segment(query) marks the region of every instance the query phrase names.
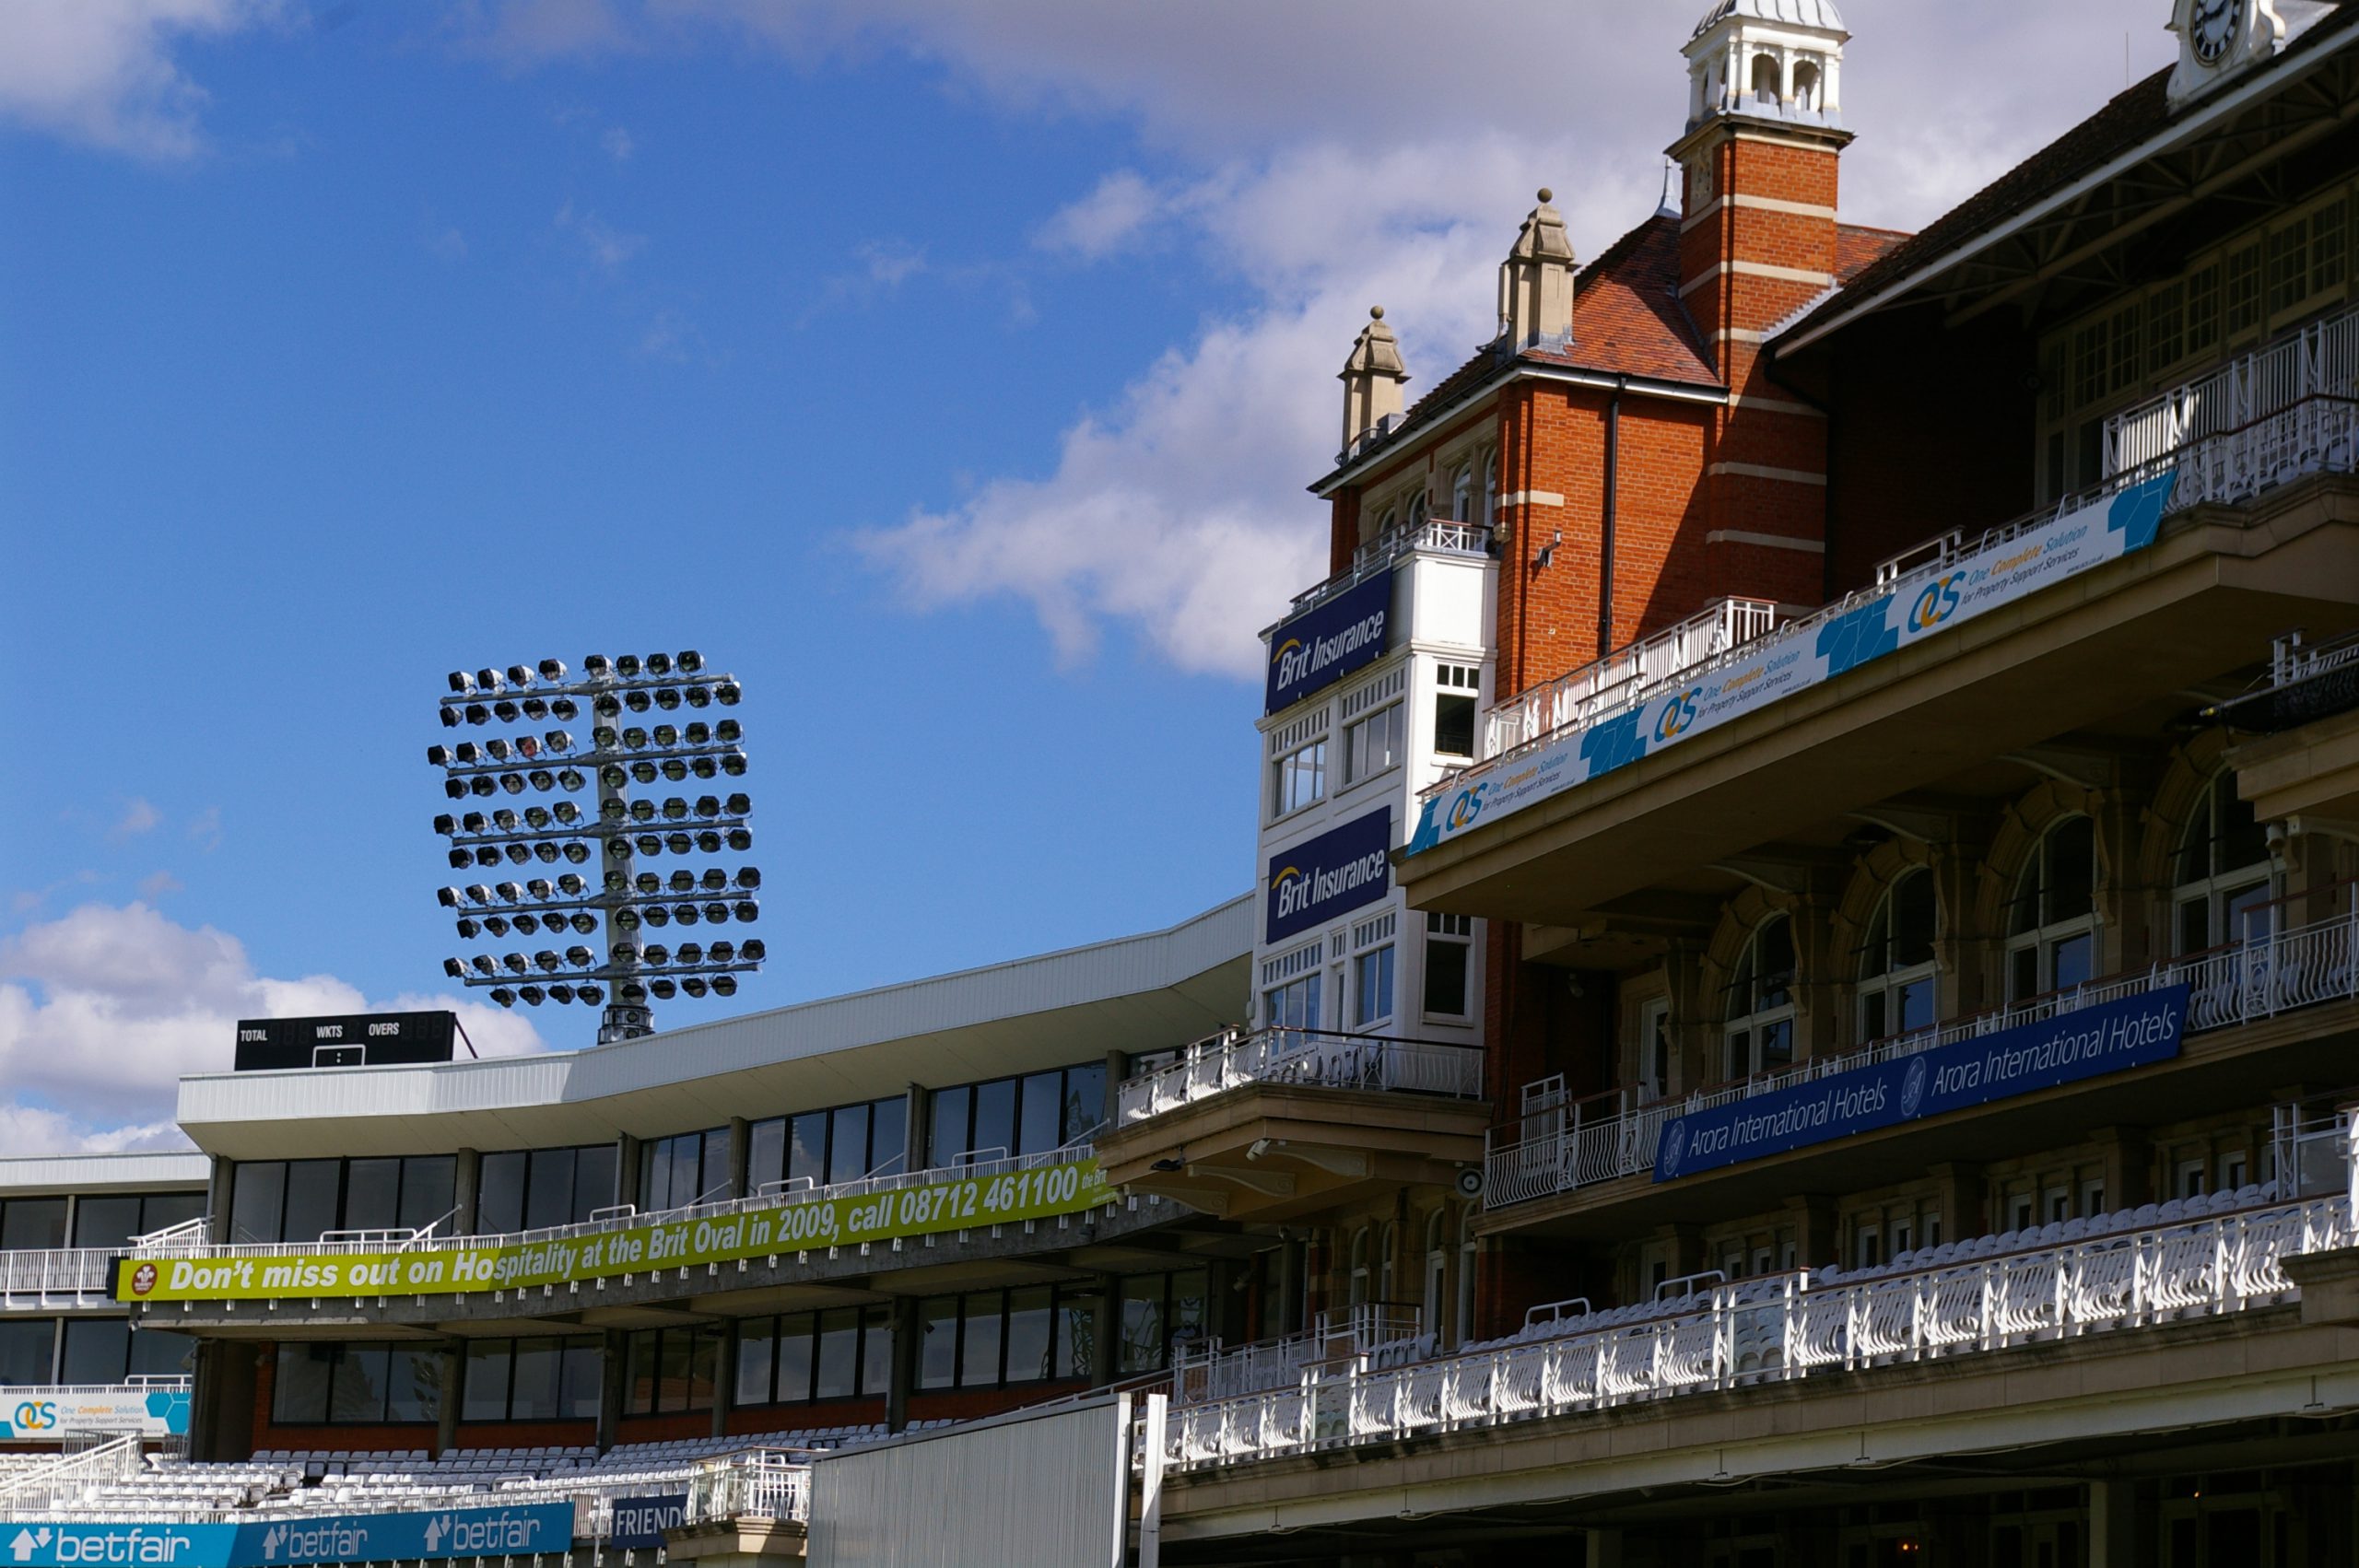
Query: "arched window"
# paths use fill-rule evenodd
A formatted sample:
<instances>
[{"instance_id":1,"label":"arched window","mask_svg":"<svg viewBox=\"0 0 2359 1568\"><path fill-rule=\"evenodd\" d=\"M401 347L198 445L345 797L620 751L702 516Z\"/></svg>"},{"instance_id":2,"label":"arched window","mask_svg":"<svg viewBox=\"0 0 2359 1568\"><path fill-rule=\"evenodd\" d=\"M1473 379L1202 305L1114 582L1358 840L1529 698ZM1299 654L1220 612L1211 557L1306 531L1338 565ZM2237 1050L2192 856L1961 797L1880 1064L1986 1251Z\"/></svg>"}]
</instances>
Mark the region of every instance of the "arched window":
<instances>
[{"instance_id":1,"label":"arched window","mask_svg":"<svg viewBox=\"0 0 2359 1568\"><path fill-rule=\"evenodd\" d=\"M1371 1235L1368 1227L1363 1226L1353 1234L1349 1250L1349 1269L1346 1301L1349 1307L1356 1310L1367 1305L1370 1298L1371 1280L1369 1263Z\"/></svg>"},{"instance_id":2,"label":"arched window","mask_svg":"<svg viewBox=\"0 0 2359 1568\"><path fill-rule=\"evenodd\" d=\"M1800 110L1814 111L1821 107L1819 99L1821 82L1820 67L1813 62L1804 60L1796 65L1793 76L1793 98L1795 107Z\"/></svg>"},{"instance_id":3,"label":"arched window","mask_svg":"<svg viewBox=\"0 0 2359 1568\"><path fill-rule=\"evenodd\" d=\"M2049 825L2021 872L2008 919L2008 987L2010 1001L2077 986L2093 977L2095 955L2095 860L2094 824L2087 816L2074 815Z\"/></svg>"},{"instance_id":4,"label":"arched window","mask_svg":"<svg viewBox=\"0 0 2359 1568\"><path fill-rule=\"evenodd\" d=\"M1728 986L1725 1032L1727 1076L1733 1079L1782 1069L1793 1061L1795 950L1790 920L1777 914L1763 922L1749 938Z\"/></svg>"},{"instance_id":5,"label":"arched window","mask_svg":"<svg viewBox=\"0 0 2359 1568\"><path fill-rule=\"evenodd\" d=\"M1453 475L1451 492L1451 519L1461 522L1473 521L1473 474L1471 465L1461 465Z\"/></svg>"},{"instance_id":6,"label":"arched window","mask_svg":"<svg viewBox=\"0 0 2359 1568\"><path fill-rule=\"evenodd\" d=\"M2265 932L2271 874L2266 835L2250 804L2237 797L2233 773L2223 770L2206 786L2191 813L2177 854L2173 881L2177 951L2186 955Z\"/></svg>"},{"instance_id":7,"label":"arched window","mask_svg":"<svg viewBox=\"0 0 2359 1568\"><path fill-rule=\"evenodd\" d=\"M1389 1222L1383 1225L1379 1234L1379 1251L1378 1260L1378 1300L1387 1304L1397 1303L1400 1299L1396 1270L1400 1250L1400 1228L1397 1223Z\"/></svg>"},{"instance_id":8,"label":"arched window","mask_svg":"<svg viewBox=\"0 0 2359 1568\"><path fill-rule=\"evenodd\" d=\"M1443 1314L1447 1298L1448 1240L1443 1210L1437 1209L1426 1216L1423 1279L1421 1331L1435 1337L1437 1346L1449 1343Z\"/></svg>"},{"instance_id":9,"label":"arched window","mask_svg":"<svg viewBox=\"0 0 2359 1568\"><path fill-rule=\"evenodd\" d=\"M1426 492L1421 488L1410 497L1406 504L1405 523L1412 530L1418 528L1426 521L1429 514L1429 497Z\"/></svg>"},{"instance_id":10,"label":"arched window","mask_svg":"<svg viewBox=\"0 0 2359 1568\"><path fill-rule=\"evenodd\" d=\"M1497 459L1495 451L1485 458L1483 487L1481 521L1486 526L1496 526L1497 486Z\"/></svg>"},{"instance_id":11,"label":"arched window","mask_svg":"<svg viewBox=\"0 0 2359 1568\"><path fill-rule=\"evenodd\" d=\"M1860 1039L1864 1043L1923 1029L1934 1023L1935 994L1934 951L1937 919L1933 878L1930 871L1921 867L1906 872L1887 890L1871 921L1860 954L1858 1005Z\"/></svg>"},{"instance_id":12,"label":"arched window","mask_svg":"<svg viewBox=\"0 0 2359 1568\"><path fill-rule=\"evenodd\" d=\"M1752 90L1756 99L1763 102L1775 103L1781 100L1780 83L1781 72L1778 60L1771 54L1765 53L1755 56L1751 73Z\"/></svg>"}]
</instances>

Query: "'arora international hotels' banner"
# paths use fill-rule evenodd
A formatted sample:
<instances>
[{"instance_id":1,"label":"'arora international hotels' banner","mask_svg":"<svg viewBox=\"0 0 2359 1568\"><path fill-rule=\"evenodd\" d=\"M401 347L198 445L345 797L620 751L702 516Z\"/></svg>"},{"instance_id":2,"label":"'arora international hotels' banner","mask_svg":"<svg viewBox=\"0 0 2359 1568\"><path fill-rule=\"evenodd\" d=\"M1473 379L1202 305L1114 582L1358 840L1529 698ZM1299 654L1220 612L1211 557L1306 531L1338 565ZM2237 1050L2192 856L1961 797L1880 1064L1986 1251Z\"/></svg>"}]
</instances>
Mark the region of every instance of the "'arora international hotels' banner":
<instances>
[{"instance_id":1,"label":"'arora international hotels' banner","mask_svg":"<svg viewBox=\"0 0 2359 1568\"><path fill-rule=\"evenodd\" d=\"M1024 1170L698 1217L643 1223L606 1231L512 1243L455 1244L395 1252L303 1251L117 1259L114 1295L123 1302L252 1300L290 1297L439 1294L539 1286L747 1259L774 1254L1054 1217L1106 1204L1114 1197L1095 1156Z\"/></svg>"},{"instance_id":2,"label":"'arora international hotels' banner","mask_svg":"<svg viewBox=\"0 0 2359 1568\"><path fill-rule=\"evenodd\" d=\"M1426 801L1406 852L1415 854L1681 741L1834 678L1867 661L2152 544L2177 479L2166 474L2075 509L1948 572L1907 579L1894 591L1831 619L1758 639L1697 683L1666 691L1630 709L1574 731L1515 757L1478 781L1441 791Z\"/></svg>"}]
</instances>

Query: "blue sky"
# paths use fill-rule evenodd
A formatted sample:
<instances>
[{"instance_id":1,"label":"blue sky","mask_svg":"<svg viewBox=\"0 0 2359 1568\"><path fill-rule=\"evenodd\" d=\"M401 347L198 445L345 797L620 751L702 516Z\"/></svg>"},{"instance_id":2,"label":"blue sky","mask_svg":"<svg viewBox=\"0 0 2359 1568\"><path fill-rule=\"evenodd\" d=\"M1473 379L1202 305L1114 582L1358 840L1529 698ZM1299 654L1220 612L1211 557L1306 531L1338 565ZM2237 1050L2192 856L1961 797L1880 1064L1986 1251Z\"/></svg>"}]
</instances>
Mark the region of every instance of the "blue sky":
<instances>
[{"instance_id":1,"label":"blue sky","mask_svg":"<svg viewBox=\"0 0 2359 1568\"><path fill-rule=\"evenodd\" d=\"M1487 333L1491 268L1540 182L1558 187L1585 255L1649 211L1683 104L1686 6L1465 6L1449 35L1404 43L1414 8L793 4L293 5L245 0L24 0L0 25L0 509L10 758L0 773L0 1150L155 1138L177 1071L225 1066L235 1015L437 1000L452 936L439 912L433 699L452 666L695 646L742 677L770 965L732 1006L767 1006L1170 924L1251 884L1256 630L1321 569L1322 513L1302 491L1332 450L1336 366L1367 303L1384 301L1426 385ZM2157 0L1944 10L1853 0L1846 209L1864 221L1919 224L2118 88L2125 29L2140 69L2168 59ZM584 1044L595 1019L580 1008L469 1021L492 1049ZM1559 61L1509 91L1499 61Z\"/></svg>"}]
</instances>

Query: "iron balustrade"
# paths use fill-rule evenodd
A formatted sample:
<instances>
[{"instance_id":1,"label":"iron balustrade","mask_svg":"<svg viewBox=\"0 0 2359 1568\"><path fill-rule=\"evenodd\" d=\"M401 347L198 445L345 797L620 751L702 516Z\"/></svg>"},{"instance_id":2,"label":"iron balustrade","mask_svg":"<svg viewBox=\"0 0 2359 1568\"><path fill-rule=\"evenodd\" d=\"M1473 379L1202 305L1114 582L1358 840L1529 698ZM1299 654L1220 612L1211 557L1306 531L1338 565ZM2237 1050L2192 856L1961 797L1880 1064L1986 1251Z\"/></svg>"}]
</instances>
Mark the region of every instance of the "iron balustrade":
<instances>
[{"instance_id":1,"label":"iron balustrade","mask_svg":"<svg viewBox=\"0 0 2359 1568\"><path fill-rule=\"evenodd\" d=\"M2107 418L2103 427L2103 459L2108 474L2142 469L2210 438L2251 428L2263 420L2326 394L2346 398L2359 391L2359 310L2352 310L2308 324L2279 340L2236 357L2208 372Z\"/></svg>"},{"instance_id":2,"label":"iron balustrade","mask_svg":"<svg viewBox=\"0 0 2359 1568\"><path fill-rule=\"evenodd\" d=\"M1356 549L1352 566L1294 598L1288 613L1289 618L1332 598L1407 555L1420 551L1449 555L1488 556L1491 532L1488 525L1446 519L1432 519L1422 522L1398 525Z\"/></svg>"},{"instance_id":3,"label":"iron balustrade","mask_svg":"<svg viewBox=\"0 0 2359 1568\"><path fill-rule=\"evenodd\" d=\"M1713 1085L1684 1094L1649 1100L1636 1087L1539 1109L1486 1134L1484 1203L1496 1209L1651 1171L1663 1124L1672 1118L2143 993L2182 984L2190 988L2187 1033L2231 1026L2297 1008L2359 996L2359 888L2354 888L2354 908L2330 919L2267 934L1868 1045L1851 1052L1810 1059L1785 1070Z\"/></svg>"},{"instance_id":4,"label":"iron balustrade","mask_svg":"<svg viewBox=\"0 0 2359 1568\"><path fill-rule=\"evenodd\" d=\"M0 1251L0 1308L18 1309L86 1305L110 1302L111 1262L119 1253L108 1247Z\"/></svg>"},{"instance_id":5,"label":"iron balustrade","mask_svg":"<svg viewBox=\"0 0 2359 1568\"><path fill-rule=\"evenodd\" d=\"M1484 1053L1479 1047L1320 1030L1280 1027L1219 1036L1185 1047L1176 1061L1118 1084L1116 1125L1124 1127L1229 1090L1253 1083L1411 1093L1466 1099L1481 1098Z\"/></svg>"},{"instance_id":6,"label":"iron balustrade","mask_svg":"<svg viewBox=\"0 0 2359 1568\"><path fill-rule=\"evenodd\" d=\"M1167 1467L1189 1469L1308 1454L1526 1420L1596 1412L1637 1401L1776 1383L2244 1311L2299 1295L2282 1265L2285 1257L2352 1246L2357 1241L2347 1152L2343 1190L2330 1198L2271 1204L2198 1220L1860 1280L1822 1281L1805 1270L1712 1287L1653 1318L1474 1352L1390 1370L1311 1371L1289 1387L1172 1410L1161 1436Z\"/></svg>"},{"instance_id":7,"label":"iron balustrade","mask_svg":"<svg viewBox=\"0 0 2359 1568\"><path fill-rule=\"evenodd\" d=\"M781 1454L757 1452L735 1455L700 1468L689 1486L687 1512L689 1522L747 1519L807 1521L809 1515L810 1468Z\"/></svg>"},{"instance_id":8,"label":"iron balustrade","mask_svg":"<svg viewBox=\"0 0 2359 1568\"><path fill-rule=\"evenodd\" d=\"M1495 704L1484 716L1481 756L1486 760L1608 713L1619 711L1688 669L1771 632L1792 617L1771 601L1731 597L1716 600L1693 616L1544 684Z\"/></svg>"},{"instance_id":9,"label":"iron balustrade","mask_svg":"<svg viewBox=\"0 0 2359 1568\"><path fill-rule=\"evenodd\" d=\"M1313 1366L1413 1360L1430 1352L1433 1340L1423 1332L1422 1308L1411 1304L1381 1303L1320 1314L1311 1329L1228 1348L1215 1338L1174 1347L1169 1390L1176 1404L1200 1403L1292 1384Z\"/></svg>"}]
</instances>

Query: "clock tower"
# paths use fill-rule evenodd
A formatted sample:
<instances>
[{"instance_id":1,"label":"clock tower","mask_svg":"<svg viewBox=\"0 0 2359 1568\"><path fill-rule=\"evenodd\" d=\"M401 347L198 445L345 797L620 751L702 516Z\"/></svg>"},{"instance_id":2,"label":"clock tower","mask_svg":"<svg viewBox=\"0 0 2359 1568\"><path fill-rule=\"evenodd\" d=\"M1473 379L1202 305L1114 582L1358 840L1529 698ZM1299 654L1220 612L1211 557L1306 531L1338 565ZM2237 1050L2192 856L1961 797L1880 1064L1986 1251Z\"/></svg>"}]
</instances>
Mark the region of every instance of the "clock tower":
<instances>
[{"instance_id":1,"label":"clock tower","mask_svg":"<svg viewBox=\"0 0 2359 1568\"><path fill-rule=\"evenodd\" d=\"M2277 10L2277 0L2176 0L2170 29L2179 37L2180 57L2167 86L2174 106L2207 93L2248 66L2267 60L2286 39L2287 25Z\"/></svg>"}]
</instances>

